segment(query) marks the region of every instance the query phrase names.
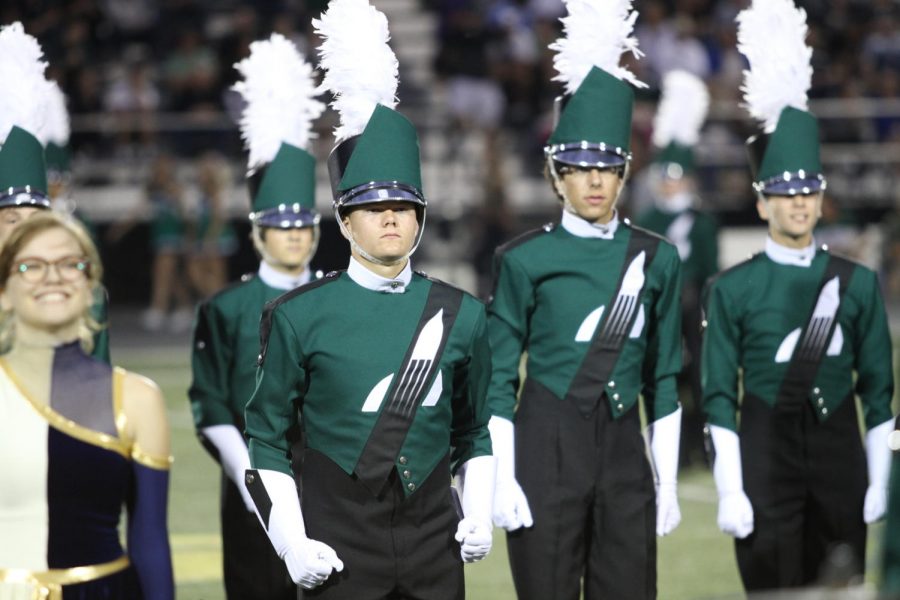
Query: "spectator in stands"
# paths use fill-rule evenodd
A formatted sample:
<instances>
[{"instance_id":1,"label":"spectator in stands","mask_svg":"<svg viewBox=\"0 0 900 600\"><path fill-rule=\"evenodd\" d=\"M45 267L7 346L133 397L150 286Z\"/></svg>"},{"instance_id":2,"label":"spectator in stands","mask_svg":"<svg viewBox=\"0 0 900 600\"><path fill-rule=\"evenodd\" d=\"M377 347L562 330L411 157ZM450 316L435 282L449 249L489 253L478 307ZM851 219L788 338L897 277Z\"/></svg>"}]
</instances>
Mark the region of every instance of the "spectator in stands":
<instances>
[{"instance_id":1,"label":"spectator in stands","mask_svg":"<svg viewBox=\"0 0 900 600\"><path fill-rule=\"evenodd\" d=\"M178 36L175 49L166 59L163 66L163 72L165 87L169 96L170 106L173 110L189 112L214 106L218 102L219 66L218 60L212 48L205 44L198 31L192 28L185 28Z\"/></svg>"},{"instance_id":2,"label":"spectator in stands","mask_svg":"<svg viewBox=\"0 0 900 600\"><path fill-rule=\"evenodd\" d=\"M499 33L490 29L479 4L474 0L441 0L439 7L441 18L441 40L435 67L438 75L446 81L447 104L451 119L450 160L456 159L467 134L478 132L484 133L484 151L481 158L488 172L497 172L493 164L500 154L494 150L505 107L505 100L502 90L495 77L490 48L499 38Z\"/></svg>"},{"instance_id":3,"label":"spectator in stands","mask_svg":"<svg viewBox=\"0 0 900 600\"><path fill-rule=\"evenodd\" d=\"M120 143L128 147L137 142L148 148L155 139L156 128L154 124L156 111L160 108L161 98L160 93L152 77L150 65L143 62L123 65L121 69L117 69L104 94L104 110L119 117Z\"/></svg>"},{"instance_id":4,"label":"spectator in stands","mask_svg":"<svg viewBox=\"0 0 900 600\"><path fill-rule=\"evenodd\" d=\"M228 277L228 260L238 249L238 240L228 217L227 194L232 182L229 168L223 157L216 153L210 152L201 157L197 164L196 174L199 191L199 202L192 224L192 236L187 265L188 275L194 287L203 299L208 298L221 289L226 284Z\"/></svg>"},{"instance_id":5,"label":"spectator in stands","mask_svg":"<svg viewBox=\"0 0 900 600\"><path fill-rule=\"evenodd\" d=\"M160 330L165 324L171 308L171 328L177 330L184 330L189 327L192 319L191 300L188 282L182 269L186 247L186 229L183 205L183 189L176 176L174 159L169 155L163 153L152 164L144 203L125 219L113 225L107 232L107 241L114 244L142 220L150 220L150 240L154 255L152 269L152 287L150 307L141 314L141 326L150 331Z\"/></svg>"}]
</instances>

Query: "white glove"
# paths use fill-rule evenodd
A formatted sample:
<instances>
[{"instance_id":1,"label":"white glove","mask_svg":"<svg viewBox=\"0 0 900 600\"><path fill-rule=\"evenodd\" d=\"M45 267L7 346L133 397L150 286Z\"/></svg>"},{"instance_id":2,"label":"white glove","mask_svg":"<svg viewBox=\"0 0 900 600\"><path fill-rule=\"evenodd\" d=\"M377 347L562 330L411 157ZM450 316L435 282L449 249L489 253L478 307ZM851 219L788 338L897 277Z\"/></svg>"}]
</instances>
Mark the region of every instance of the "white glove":
<instances>
[{"instance_id":1,"label":"white glove","mask_svg":"<svg viewBox=\"0 0 900 600\"><path fill-rule=\"evenodd\" d=\"M863 516L865 523L870 524L882 519L886 513L888 485L892 452L887 439L894 430L894 420L892 419L869 430L866 435L866 447L869 485L865 495Z\"/></svg>"},{"instance_id":2,"label":"white glove","mask_svg":"<svg viewBox=\"0 0 900 600\"><path fill-rule=\"evenodd\" d=\"M512 531L522 527L531 527L534 523L527 499L515 477L515 459L514 426L512 422L501 417L494 416L490 419L488 427L490 432L494 455L497 460L497 472L493 511L493 521L495 525L508 531Z\"/></svg>"},{"instance_id":3,"label":"white glove","mask_svg":"<svg viewBox=\"0 0 900 600\"><path fill-rule=\"evenodd\" d=\"M464 518L459 522L455 538L461 545L461 558L465 563L475 562L484 558L490 551L492 544L491 510L493 503L496 469L496 462L493 456L480 456L468 460L460 469L460 478L462 489L462 506Z\"/></svg>"},{"instance_id":4,"label":"white glove","mask_svg":"<svg viewBox=\"0 0 900 600\"><path fill-rule=\"evenodd\" d=\"M717 520L719 528L725 533L742 540L753 532L754 524L753 508L743 489L741 454L739 437L734 431L711 424L709 427L715 452L715 462L713 468L713 474L719 498L718 516Z\"/></svg>"},{"instance_id":5,"label":"white glove","mask_svg":"<svg viewBox=\"0 0 900 600\"><path fill-rule=\"evenodd\" d=\"M281 472L260 469L246 471L246 484L256 498L268 496L271 505L268 516L261 513L257 506L256 513L266 532L277 554L286 564L289 574L294 582L304 589L312 589L324 583L333 571L343 571L343 564L331 547L324 543L307 538L296 485L292 477Z\"/></svg>"},{"instance_id":6,"label":"white glove","mask_svg":"<svg viewBox=\"0 0 900 600\"><path fill-rule=\"evenodd\" d=\"M223 424L202 428L200 432L217 450L222 468L228 478L236 484L248 512L255 513L255 506L244 483L244 475L246 470L251 468L248 449L243 437L235 426Z\"/></svg>"},{"instance_id":7,"label":"white glove","mask_svg":"<svg viewBox=\"0 0 900 600\"><path fill-rule=\"evenodd\" d=\"M650 448L657 477L657 502L656 531L658 536L664 536L672 532L682 520L677 497L677 477L682 417L682 410L680 406L675 412L655 421L649 425L650 443Z\"/></svg>"}]
</instances>

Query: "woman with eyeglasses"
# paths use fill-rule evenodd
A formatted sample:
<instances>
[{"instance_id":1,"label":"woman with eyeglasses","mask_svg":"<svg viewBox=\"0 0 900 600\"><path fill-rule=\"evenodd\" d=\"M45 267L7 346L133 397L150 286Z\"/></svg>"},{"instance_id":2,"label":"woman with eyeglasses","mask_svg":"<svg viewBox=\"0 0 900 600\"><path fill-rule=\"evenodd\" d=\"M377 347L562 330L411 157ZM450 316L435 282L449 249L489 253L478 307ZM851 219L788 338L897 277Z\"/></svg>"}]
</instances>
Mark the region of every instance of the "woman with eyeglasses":
<instances>
[{"instance_id":1,"label":"woman with eyeglasses","mask_svg":"<svg viewBox=\"0 0 900 600\"><path fill-rule=\"evenodd\" d=\"M0 347L10 347L0 360L0 516L0 598L48 598L52 600L133 599L166 600L174 597L171 561L166 528L166 504L170 458L169 433L164 401L158 387L150 380L99 361L88 355L97 323L89 316L94 292L103 274L96 248L80 225L54 213L33 215L13 232L0 252ZM122 504L127 508L127 551L120 543L118 528Z\"/></svg>"}]
</instances>

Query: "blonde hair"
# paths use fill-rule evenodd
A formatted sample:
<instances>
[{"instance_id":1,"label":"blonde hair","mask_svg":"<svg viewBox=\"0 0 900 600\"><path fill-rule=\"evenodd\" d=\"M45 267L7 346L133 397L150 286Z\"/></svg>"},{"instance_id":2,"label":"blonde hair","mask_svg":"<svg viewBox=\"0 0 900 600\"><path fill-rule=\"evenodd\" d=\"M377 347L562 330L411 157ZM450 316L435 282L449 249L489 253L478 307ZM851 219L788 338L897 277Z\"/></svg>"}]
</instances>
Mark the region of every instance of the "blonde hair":
<instances>
[{"instance_id":1,"label":"blonde hair","mask_svg":"<svg viewBox=\"0 0 900 600\"><path fill-rule=\"evenodd\" d=\"M12 272L16 256L30 241L40 234L53 229L61 229L67 232L76 242L90 265L87 271L88 285L93 295L100 286L103 272L98 250L84 227L70 216L51 211L42 211L29 217L14 229L0 251L0 290L5 289ZM86 309L79 326L79 337L83 348L88 352L93 351L94 335L104 327L93 318L91 311L93 306L93 302ZM12 311L2 310L0 314L0 349L7 350L15 339L15 329Z\"/></svg>"}]
</instances>

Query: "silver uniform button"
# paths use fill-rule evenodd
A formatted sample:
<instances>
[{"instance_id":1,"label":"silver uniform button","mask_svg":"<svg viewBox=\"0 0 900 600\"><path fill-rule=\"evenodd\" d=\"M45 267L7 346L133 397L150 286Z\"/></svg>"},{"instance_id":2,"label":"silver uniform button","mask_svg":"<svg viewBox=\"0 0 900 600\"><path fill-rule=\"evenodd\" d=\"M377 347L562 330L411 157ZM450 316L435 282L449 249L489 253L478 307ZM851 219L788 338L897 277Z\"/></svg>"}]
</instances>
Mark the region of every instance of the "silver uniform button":
<instances>
[{"instance_id":1,"label":"silver uniform button","mask_svg":"<svg viewBox=\"0 0 900 600\"><path fill-rule=\"evenodd\" d=\"M820 394L820 388L818 387L814 387L813 389L813 393L817 395Z\"/></svg>"},{"instance_id":2,"label":"silver uniform button","mask_svg":"<svg viewBox=\"0 0 900 600\"><path fill-rule=\"evenodd\" d=\"M407 469L402 472L403 477L407 479L409 479L411 476L411 472Z\"/></svg>"},{"instance_id":3,"label":"silver uniform button","mask_svg":"<svg viewBox=\"0 0 900 600\"><path fill-rule=\"evenodd\" d=\"M823 407L821 410L821 411L823 415L827 415L828 414L828 410L827 407Z\"/></svg>"},{"instance_id":4,"label":"silver uniform button","mask_svg":"<svg viewBox=\"0 0 900 600\"><path fill-rule=\"evenodd\" d=\"M411 491L414 491L416 487L414 483L411 482L407 484L407 488Z\"/></svg>"},{"instance_id":5,"label":"silver uniform button","mask_svg":"<svg viewBox=\"0 0 900 600\"><path fill-rule=\"evenodd\" d=\"M818 405L820 406L824 405L824 398L821 398L821 397L817 399Z\"/></svg>"},{"instance_id":6,"label":"silver uniform button","mask_svg":"<svg viewBox=\"0 0 900 600\"><path fill-rule=\"evenodd\" d=\"M246 483L249 484L253 484L255 480L255 476L251 473L247 473L249 474L246 474Z\"/></svg>"},{"instance_id":7,"label":"silver uniform button","mask_svg":"<svg viewBox=\"0 0 900 600\"><path fill-rule=\"evenodd\" d=\"M616 401L620 400L620 394L618 393L614 393L613 396L613 400Z\"/></svg>"},{"instance_id":8,"label":"silver uniform button","mask_svg":"<svg viewBox=\"0 0 900 600\"><path fill-rule=\"evenodd\" d=\"M622 403L619 403L617 406L617 410L622 411L624 407Z\"/></svg>"},{"instance_id":9,"label":"silver uniform button","mask_svg":"<svg viewBox=\"0 0 900 600\"><path fill-rule=\"evenodd\" d=\"M614 389L616 386L616 385L615 381L610 381L608 385L609 387Z\"/></svg>"},{"instance_id":10,"label":"silver uniform button","mask_svg":"<svg viewBox=\"0 0 900 600\"><path fill-rule=\"evenodd\" d=\"M407 457L404 456L400 456L402 457L399 457L399 463L402 465L406 465L408 461Z\"/></svg>"}]
</instances>

